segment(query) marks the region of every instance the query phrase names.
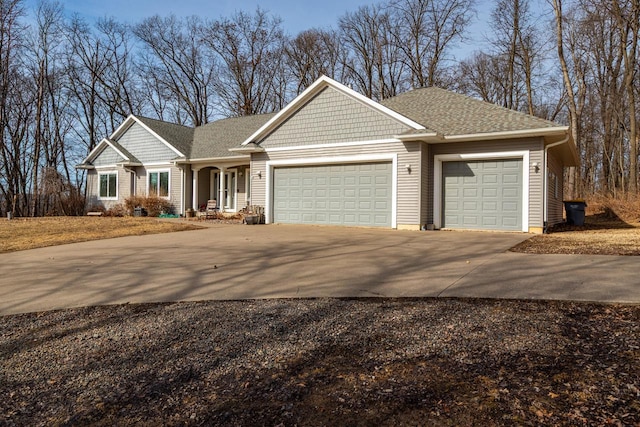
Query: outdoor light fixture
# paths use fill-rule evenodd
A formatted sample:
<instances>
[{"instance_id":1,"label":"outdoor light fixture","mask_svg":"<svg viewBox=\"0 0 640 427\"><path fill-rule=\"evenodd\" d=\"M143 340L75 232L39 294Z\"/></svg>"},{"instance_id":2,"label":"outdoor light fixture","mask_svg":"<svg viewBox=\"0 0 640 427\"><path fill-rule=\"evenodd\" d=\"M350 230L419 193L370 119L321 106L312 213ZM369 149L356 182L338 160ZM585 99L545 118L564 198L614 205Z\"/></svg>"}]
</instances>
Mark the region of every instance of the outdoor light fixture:
<instances>
[{"instance_id":1,"label":"outdoor light fixture","mask_svg":"<svg viewBox=\"0 0 640 427\"><path fill-rule=\"evenodd\" d=\"M258 170L257 175L260 179L262 177L262 173L263 172L259 171Z\"/></svg>"},{"instance_id":2,"label":"outdoor light fixture","mask_svg":"<svg viewBox=\"0 0 640 427\"><path fill-rule=\"evenodd\" d=\"M410 174L411 170L411 166L410 164L406 164L405 167L408 173L409 172Z\"/></svg>"},{"instance_id":3,"label":"outdoor light fixture","mask_svg":"<svg viewBox=\"0 0 640 427\"><path fill-rule=\"evenodd\" d=\"M534 162L533 164L532 162L532 166L535 170L535 172L539 172L540 166L538 162Z\"/></svg>"}]
</instances>

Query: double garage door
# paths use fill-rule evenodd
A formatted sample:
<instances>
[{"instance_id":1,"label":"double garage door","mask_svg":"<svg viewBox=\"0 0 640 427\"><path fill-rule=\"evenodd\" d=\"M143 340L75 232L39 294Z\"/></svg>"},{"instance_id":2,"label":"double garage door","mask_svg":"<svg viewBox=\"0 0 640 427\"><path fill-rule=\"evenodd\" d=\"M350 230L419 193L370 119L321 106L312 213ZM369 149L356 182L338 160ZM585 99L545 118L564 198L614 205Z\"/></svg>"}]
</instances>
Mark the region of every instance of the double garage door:
<instances>
[{"instance_id":1,"label":"double garage door","mask_svg":"<svg viewBox=\"0 0 640 427\"><path fill-rule=\"evenodd\" d=\"M378 162L376 163L364 163L283 167L274 168L273 191L273 218L276 223L323 224L332 225L365 226L392 227L392 162Z\"/></svg>"},{"instance_id":2,"label":"double garage door","mask_svg":"<svg viewBox=\"0 0 640 427\"><path fill-rule=\"evenodd\" d=\"M477 229L521 231L523 214L522 197L523 186L522 159L504 159L506 160L476 161L460 161L444 162L442 167L443 177L443 227L461 229Z\"/></svg>"}]
</instances>

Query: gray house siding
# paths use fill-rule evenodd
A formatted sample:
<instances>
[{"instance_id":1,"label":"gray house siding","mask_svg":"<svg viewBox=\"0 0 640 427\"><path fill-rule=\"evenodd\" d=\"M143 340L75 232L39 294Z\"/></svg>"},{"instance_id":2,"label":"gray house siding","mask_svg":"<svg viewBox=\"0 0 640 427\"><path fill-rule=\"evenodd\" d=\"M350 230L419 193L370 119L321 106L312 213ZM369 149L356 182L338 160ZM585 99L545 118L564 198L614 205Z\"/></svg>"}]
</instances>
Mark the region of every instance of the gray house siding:
<instances>
[{"instance_id":1,"label":"gray house siding","mask_svg":"<svg viewBox=\"0 0 640 427\"><path fill-rule=\"evenodd\" d=\"M549 173L547 181L547 196L548 208L547 225L551 226L563 222L563 167L561 162L550 151L548 154L548 170L554 174ZM555 175L555 180L549 179Z\"/></svg>"},{"instance_id":2,"label":"gray house siding","mask_svg":"<svg viewBox=\"0 0 640 427\"><path fill-rule=\"evenodd\" d=\"M266 164L267 160L308 159L321 158L325 159L336 158L336 163L340 163L339 156L348 156L397 153L397 220L398 228L405 226L411 226L415 228L420 225L420 179L419 166L421 162L421 155L420 142L413 143L391 142L392 143L369 144L344 147L311 148L302 150L297 150L257 153L252 156L251 167L251 172L253 176L252 191L252 204L266 206ZM411 173L407 170L406 165L412 165ZM261 171L261 177L257 176L258 171Z\"/></svg>"},{"instance_id":3,"label":"gray house siding","mask_svg":"<svg viewBox=\"0 0 640 427\"><path fill-rule=\"evenodd\" d=\"M150 163L167 161L179 157L176 153L155 137L145 129L139 123L134 123L117 141L127 150L143 163Z\"/></svg>"},{"instance_id":4,"label":"gray house siding","mask_svg":"<svg viewBox=\"0 0 640 427\"><path fill-rule=\"evenodd\" d=\"M431 164L429 160L431 155L431 146L427 144L421 144L420 159L420 167L419 171L420 177L420 224L425 225L429 223L429 218L433 217L432 209L433 205L431 201L433 200L432 185L432 171Z\"/></svg>"},{"instance_id":5,"label":"gray house siding","mask_svg":"<svg viewBox=\"0 0 640 427\"><path fill-rule=\"evenodd\" d=\"M91 164L98 167L103 166L110 166L115 164L124 160L112 147L106 146L96 157Z\"/></svg>"},{"instance_id":6,"label":"gray house siding","mask_svg":"<svg viewBox=\"0 0 640 427\"><path fill-rule=\"evenodd\" d=\"M108 168L97 170L89 170L87 173L87 208L90 210L99 208L110 209L116 205L124 203L124 200L131 195L131 174L121 167L115 168ZM118 200L112 200L100 199L99 194L99 177L100 173L113 172L113 171L117 172L117 192Z\"/></svg>"},{"instance_id":7,"label":"gray house siding","mask_svg":"<svg viewBox=\"0 0 640 427\"><path fill-rule=\"evenodd\" d=\"M433 144L431 147L431 153L429 161L429 166L433 171L434 156L446 154L473 154L515 151L529 151L530 155L529 160L530 164L537 163L542 166L543 154L543 140L539 138L529 138L531 139L487 141L451 143L443 144ZM543 214L542 210L543 200L543 179L542 170L537 172L528 165L522 165L529 168L529 227L534 228L541 228L543 225ZM433 209L429 213L428 222L433 222ZM433 193L433 182L429 184ZM433 201L433 195L430 200Z\"/></svg>"},{"instance_id":8,"label":"gray house siding","mask_svg":"<svg viewBox=\"0 0 640 427\"><path fill-rule=\"evenodd\" d=\"M348 142L383 139L392 137L409 129L407 126L375 110L361 102L330 87L323 90L264 139L260 142L263 147L268 148L285 147L343 142Z\"/></svg>"}]
</instances>

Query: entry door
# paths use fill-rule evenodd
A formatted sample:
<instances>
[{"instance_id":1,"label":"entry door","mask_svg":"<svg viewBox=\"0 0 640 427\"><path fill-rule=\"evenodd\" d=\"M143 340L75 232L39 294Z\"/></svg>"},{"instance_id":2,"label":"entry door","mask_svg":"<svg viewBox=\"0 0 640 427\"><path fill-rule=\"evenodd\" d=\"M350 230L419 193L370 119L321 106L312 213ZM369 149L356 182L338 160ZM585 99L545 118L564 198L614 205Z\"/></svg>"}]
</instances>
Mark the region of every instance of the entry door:
<instances>
[{"instance_id":1,"label":"entry door","mask_svg":"<svg viewBox=\"0 0 640 427\"><path fill-rule=\"evenodd\" d=\"M224 191L225 201L225 210L236 210L236 190L237 186L236 177L236 171L229 171L225 173Z\"/></svg>"},{"instance_id":2,"label":"entry door","mask_svg":"<svg viewBox=\"0 0 640 427\"><path fill-rule=\"evenodd\" d=\"M237 175L236 170L235 170L225 172L224 177L224 197L225 201L224 210L229 211L236 211ZM219 201L221 200L220 196L219 182L220 176L220 172L214 172L212 176L212 192L215 196L213 198Z\"/></svg>"}]
</instances>

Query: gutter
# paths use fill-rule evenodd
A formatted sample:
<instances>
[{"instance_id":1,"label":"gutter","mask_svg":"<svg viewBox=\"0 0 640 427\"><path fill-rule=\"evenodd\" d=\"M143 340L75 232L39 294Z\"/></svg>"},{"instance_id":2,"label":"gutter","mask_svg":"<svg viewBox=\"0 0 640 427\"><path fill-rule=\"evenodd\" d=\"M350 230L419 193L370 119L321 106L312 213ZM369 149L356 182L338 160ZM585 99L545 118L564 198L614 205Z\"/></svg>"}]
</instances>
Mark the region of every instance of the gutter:
<instances>
[{"instance_id":1,"label":"gutter","mask_svg":"<svg viewBox=\"0 0 640 427\"><path fill-rule=\"evenodd\" d=\"M548 150L557 146L567 143L570 139L570 134L571 133L567 132L566 137L560 141L547 145L544 149L543 164L542 168L543 172L543 233L546 234L548 230L548 169Z\"/></svg>"}]
</instances>

